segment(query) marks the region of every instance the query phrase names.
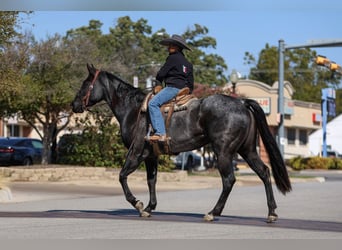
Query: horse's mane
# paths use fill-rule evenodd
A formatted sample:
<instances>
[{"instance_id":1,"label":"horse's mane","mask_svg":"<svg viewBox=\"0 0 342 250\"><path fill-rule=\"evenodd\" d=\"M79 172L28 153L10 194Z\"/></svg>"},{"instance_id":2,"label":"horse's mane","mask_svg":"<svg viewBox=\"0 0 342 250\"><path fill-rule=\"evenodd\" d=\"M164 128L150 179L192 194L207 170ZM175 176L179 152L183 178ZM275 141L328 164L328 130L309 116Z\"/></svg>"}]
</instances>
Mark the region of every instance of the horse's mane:
<instances>
[{"instance_id":1,"label":"horse's mane","mask_svg":"<svg viewBox=\"0 0 342 250\"><path fill-rule=\"evenodd\" d=\"M136 99L134 100L138 103L136 104L141 104L145 98L146 94L141 90L142 89L136 88L129 83L125 81L119 77L111 73L107 72L106 73L109 80L110 81L118 81L119 83L118 87L117 87L116 91L119 96L126 95L127 98L131 100L132 99Z\"/></svg>"}]
</instances>

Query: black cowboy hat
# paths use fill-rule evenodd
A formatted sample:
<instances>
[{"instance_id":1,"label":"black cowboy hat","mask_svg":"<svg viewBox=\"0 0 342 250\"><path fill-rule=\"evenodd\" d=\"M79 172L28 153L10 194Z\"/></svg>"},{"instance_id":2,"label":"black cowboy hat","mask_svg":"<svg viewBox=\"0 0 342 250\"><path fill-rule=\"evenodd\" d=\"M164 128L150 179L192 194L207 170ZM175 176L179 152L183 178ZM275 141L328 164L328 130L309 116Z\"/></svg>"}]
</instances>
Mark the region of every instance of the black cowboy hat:
<instances>
[{"instance_id":1,"label":"black cowboy hat","mask_svg":"<svg viewBox=\"0 0 342 250\"><path fill-rule=\"evenodd\" d=\"M191 51L191 49L186 43L183 37L182 37L178 35L172 35L172 37L170 38L163 39L163 40L159 42L161 43L159 44L168 46L170 44L174 44L178 46L183 49L187 49L187 50Z\"/></svg>"}]
</instances>

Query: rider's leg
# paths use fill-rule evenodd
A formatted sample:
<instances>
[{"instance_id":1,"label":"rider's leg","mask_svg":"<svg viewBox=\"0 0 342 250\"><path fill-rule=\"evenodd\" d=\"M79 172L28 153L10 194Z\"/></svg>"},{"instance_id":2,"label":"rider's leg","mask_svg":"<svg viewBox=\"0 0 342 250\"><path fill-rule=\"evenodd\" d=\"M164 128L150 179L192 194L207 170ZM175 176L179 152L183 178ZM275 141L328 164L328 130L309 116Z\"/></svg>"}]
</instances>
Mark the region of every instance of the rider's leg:
<instances>
[{"instance_id":1,"label":"rider's leg","mask_svg":"<svg viewBox=\"0 0 342 250\"><path fill-rule=\"evenodd\" d=\"M163 117L161 113L160 108L163 104L167 102L176 96L179 90L178 88L170 87L166 87L160 91L157 95L155 95L149 103L148 107L152 125L155 131L155 136L157 140L161 137L165 137L166 133L165 124ZM153 136L149 138L151 139L155 138Z\"/></svg>"}]
</instances>

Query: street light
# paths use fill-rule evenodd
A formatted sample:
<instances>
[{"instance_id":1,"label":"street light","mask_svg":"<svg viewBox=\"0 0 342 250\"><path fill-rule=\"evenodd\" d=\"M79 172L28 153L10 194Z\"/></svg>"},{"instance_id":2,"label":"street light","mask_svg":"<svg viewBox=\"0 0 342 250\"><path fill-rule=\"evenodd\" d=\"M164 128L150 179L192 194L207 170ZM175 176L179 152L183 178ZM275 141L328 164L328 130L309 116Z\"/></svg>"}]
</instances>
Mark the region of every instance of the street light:
<instances>
[{"instance_id":1,"label":"street light","mask_svg":"<svg viewBox=\"0 0 342 250\"><path fill-rule=\"evenodd\" d=\"M230 76L230 80L232 84L232 95L235 96L236 94L236 85L238 81L239 77L237 71L234 69L233 69L231 74Z\"/></svg>"}]
</instances>

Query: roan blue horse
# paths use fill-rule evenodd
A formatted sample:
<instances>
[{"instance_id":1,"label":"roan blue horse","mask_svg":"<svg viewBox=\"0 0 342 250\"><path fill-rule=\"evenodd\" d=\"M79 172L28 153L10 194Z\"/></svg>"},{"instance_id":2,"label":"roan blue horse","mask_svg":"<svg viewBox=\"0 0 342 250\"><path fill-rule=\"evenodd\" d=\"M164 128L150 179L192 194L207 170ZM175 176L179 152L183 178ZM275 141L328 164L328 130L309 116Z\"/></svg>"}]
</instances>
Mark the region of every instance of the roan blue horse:
<instances>
[{"instance_id":1,"label":"roan blue horse","mask_svg":"<svg viewBox=\"0 0 342 250\"><path fill-rule=\"evenodd\" d=\"M257 135L259 133L267 151L275 183L279 191L284 194L291 191L291 185L285 164L275 140L269 129L264 112L256 101L249 99L240 99L221 94L217 94L191 101L186 110L173 113L169 124L168 133L171 138L169 142L170 153L174 154L199 148L210 143L217 158L217 167L222 179L222 191L216 204L212 210L204 216L205 220L210 221L214 220L214 216L220 216L223 210L229 195L236 180L232 161L234 154L238 153L258 175L264 184L267 200L268 211L267 222L273 222L277 220L276 207L269 168L264 164L257 153L256 147ZM128 150L125 163L120 172L119 180L126 198L139 212L140 216L148 217L157 206L156 188L158 157L151 143L145 140L145 136L148 134L150 121L148 113L141 111L146 94L141 90L130 85L111 73L98 70L92 65L87 65L89 73L72 103L73 112L81 113L90 107L101 101L105 101L111 109L120 124L121 134L124 143ZM136 199L129 188L127 181L128 176L144 161L146 165L147 177L147 182L149 190L149 202L145 209L142 202Z\"/></svg>"}]
</instances>

